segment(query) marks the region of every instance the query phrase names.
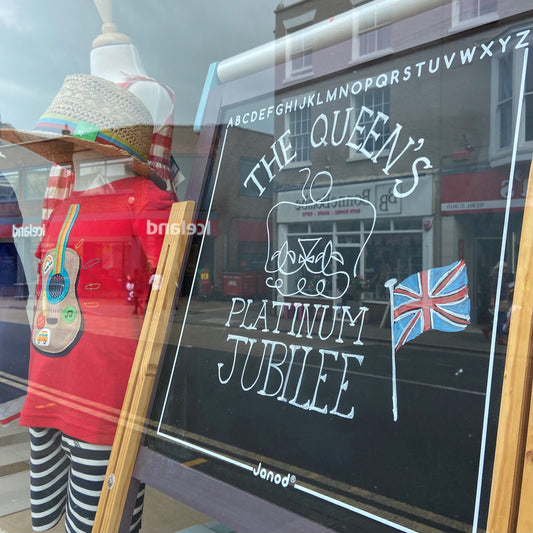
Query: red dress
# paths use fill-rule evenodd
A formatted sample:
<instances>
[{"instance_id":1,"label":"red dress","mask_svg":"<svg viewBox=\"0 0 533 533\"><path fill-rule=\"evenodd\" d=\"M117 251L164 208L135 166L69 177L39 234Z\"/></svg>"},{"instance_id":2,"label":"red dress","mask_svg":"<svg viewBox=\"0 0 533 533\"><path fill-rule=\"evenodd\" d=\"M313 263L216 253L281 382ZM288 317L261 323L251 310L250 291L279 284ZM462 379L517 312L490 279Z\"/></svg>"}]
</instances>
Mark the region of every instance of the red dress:
<instances>
[{"instance_id":1,"label":"red dress","mask_svg":"<svg viewBox=\"0 0 533 533\"><path fill-rule=\"evenodd\" d=\"M140 332L142 318L135 314L125 295L125 277L136 275L147 282L140 288L146 295L151 267L156 265L164 237L164 229L172 203L168 194L145 178L135 177L123 179L89 191L75 192L54 210L45 228L45 234L37 251L40 264L30 355L28 396L22 412L20 423L25 426L55 428L72 437L95 444L110 445L113 440Z\"/></svg>"}]
</instances>

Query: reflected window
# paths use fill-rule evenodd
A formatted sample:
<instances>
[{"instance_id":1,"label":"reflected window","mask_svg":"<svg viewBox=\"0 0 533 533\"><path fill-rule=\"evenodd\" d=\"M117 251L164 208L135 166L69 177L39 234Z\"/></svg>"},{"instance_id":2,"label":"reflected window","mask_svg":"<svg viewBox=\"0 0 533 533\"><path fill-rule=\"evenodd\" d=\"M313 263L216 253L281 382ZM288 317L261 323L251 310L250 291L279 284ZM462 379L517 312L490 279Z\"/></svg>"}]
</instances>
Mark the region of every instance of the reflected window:
<instances>
[{"instance_id":1,"label":"reflected window","mask_svg":"<svg viewBox=\"0 0 533 533\"><path fill-rule=\"evenodd\" d=\"M28 169L25 171L23 181L23 198L26 200L34 200L43 199L44 197L50 174L50 167L41 167L43 168Z\"/></svg>"},{"instance_id":2,"label":"reflected window","mask_svg":"<svg viewBox=\"0 0 533 533\"><path fill-rule=\"evenodd\" d=\"M309 230L308 225L305 223L291 223L293 224L288 224L288 232L290 233L303 234L308 232Z\"/></svg>"},{"instance_id":3,"label":"reflected window","mask_svg":"<svg viewBox=\"0 0 533 533\"><path fill-rule=\"evenodd\" d=\"M499 59L498 64L498 100L497 107L499 142L499 148L510 146L512 139L512 109L513 77L512 72L513 54L509 54Z\"/></svg>"},{"instance_id":4,"label":"reflected window","mask_svg":"<svg viewBox=\"0 0 533 533\"><path fill-rule=\"evenodd\" d=\"M391 27L389 23L389 16L387 10L375 8L356 21L356 25L358 37L355 41L358 47L355 51L355 55L364 56L376 53L380 51L391 49Z\"/></svg>"},{"instance_id":5,"label":"reflected window","mask_svg":"<svg viewBox=\"0 0 533 533\"><path fill-rule=\"evenodd\" d=\"M288 124L291 134L290 138L292 147L296 155L293 162L306 162L310 160L310 134L311 122L310 109L306 107L302 109L296 108L288 114Z\"/></svg>"},{"instance_id":6,"label":"reflected window","mask_svg":"<svg viewBox=\"0 0 533 533\"><path fill-rule=\"evenodd\" d=\"M295 76L302 75L311 72L312 68L312 46L309 37L304 34L295 36L290 45L290 75Z\"/></svg>"},{"instance_id":7,"label":"reflected window","mask_svg":"<svg viewBox=\"0 0 533 533\"><path fill-rule=\"evenodd\" d=\"M420 231L421 227L422 227L422 223L420 219L416 218L403 217L398 219L394 221L394 230L400 230L407 231L409 230Z\"/></svg>"},{"instance_id":8,"label":"reflected window","mask_svg":"<svg viewBox=\"0 0 533 533\"><path fill-rule=\"evenodd\" d=\"M286 64L287 64L286 77L290 78L304 76L312 73L312 59L313 43L310 32L306 31L306 27L312 24L316 15L316 9L314 9L283 21L283 23L286 33L290 37L287 41L286 55L287 59Z\"/></svg>"},{"instance_id":9,"label":"reflected window","mask_svg":"<svg viewBox=\"0 0 533 533\"><path fill-rule=\"evenodd\" d=\"M12 185L17 179L17 175L15 174L6 175L0 174L0 202L11 202L16 201L15 191Z\"/></svg>"},{"instance_id":10,"label":"reflected window","mask_svg":"<svg viewBox=\"0 0 533 533\"><path fill-rule=\"evenodd\" d=\"M472 19L496 13L497 9L497 0L457 0L458 20L462 22Z\"/></svg>"},{"instance_id":11,"label":"reflected window","mask_svg":"<svg viewBox=\"0 0 533 533\"><path fill-rule=\"evenodd\" d=\"M533 141L533 46L529 46L528 62L525 83L524 106L525 110L524 115L524 121L525 129L524 133L526 142Z\"/></svg>"},{"instance_id":12,"label":"reflected window","mask_svg":"<svg viewBox=\"0 0 533 533\"><path fill-rule=\"evenodd\" d=\"M533 144L533 49L530 45L525 76L523 78L524 56L522 51L513 51L504 55L500 55L493 60L493 68L492 97L493 107L491 139L492 158L493 162L498 164L508 161L514 142L515 133L518 133L518 159L528 158ZM517 101L522 90L522 80L524 80L522 109L521 116L517 116L519 106Z\"/></svg>"},{"instance_id":13,"label":"reflected window","mask_svg":"<svg viewBox=\"0 0 533 533\"><path fill-rule=\"evenodd\" d=\"M289 263L284 266L289 274L286 281L287 285L287 292L310 297L322 295L331 296L337 289L333 274L335 266L334 261L325 261L325 267L319 258L332 252L328 245L331 245L331 235L316 234L311 237L289 236L287 240L289 250L295 253L298 258L298 263Z\"/></svg>"},{"instance_id":14,"label":"reflected window","mask_svg":"<svg viewBox=\"0 0 533 533\"><path fill-rule=\"evenodd\" d=\"M355 109L354 120L357 119L361 129L358 133L357 142L358 145L364 143L362 147L370 153L381 150L390 133L389 120L377 120L378 113L382 113L388 117L390 114L390 91L389 87L368 90L362 94L355 95ZM363 107L368 109L372 112L363 112L359 118L360 111ZM371 128L376 135L368 135L367 133ZM355 150L352 157L357 156ZM385 155L386 150L383 150L383 155Z\"/></svg>"}]
</instances>

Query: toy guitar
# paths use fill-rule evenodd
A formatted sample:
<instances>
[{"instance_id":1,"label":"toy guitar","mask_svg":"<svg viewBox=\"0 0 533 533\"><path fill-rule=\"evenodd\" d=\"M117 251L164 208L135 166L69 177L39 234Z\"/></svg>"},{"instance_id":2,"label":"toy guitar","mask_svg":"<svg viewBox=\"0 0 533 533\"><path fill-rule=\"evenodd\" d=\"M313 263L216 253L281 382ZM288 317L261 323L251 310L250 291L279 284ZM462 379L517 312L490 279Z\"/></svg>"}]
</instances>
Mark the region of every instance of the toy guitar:
<instances>
[{"instance_id":1,"label":"toy guitar","mask_svg":"<svg viewBox=\"0 0 533 533\"><path fill-rule=\"evenodd\" d=\"M53 357L65 356L78 341L83 331L83 318L76 294L76 284L80 268L80 258L74 250L67 247L68 238L79 211L79 205L75 204L70 206L59 235L56 247L50 250L46 254L42 263L42 289L37 304L33 326L32 341L33 345L40 353Z\"/></svg>"}]
</instances>

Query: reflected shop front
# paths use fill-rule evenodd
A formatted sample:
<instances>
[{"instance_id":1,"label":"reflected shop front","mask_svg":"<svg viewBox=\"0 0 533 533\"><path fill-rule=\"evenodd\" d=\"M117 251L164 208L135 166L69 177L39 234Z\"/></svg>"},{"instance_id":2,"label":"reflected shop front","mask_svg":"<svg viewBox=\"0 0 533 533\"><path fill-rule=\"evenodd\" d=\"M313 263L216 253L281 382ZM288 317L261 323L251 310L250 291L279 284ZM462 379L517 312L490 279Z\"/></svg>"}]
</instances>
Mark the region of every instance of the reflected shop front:
<instances>
[{"instance_id":1,"label":"reflected shop front","mask_svg":"<svg viewBox=\"0 0 533 533\"><path fill-rule=\"evenodd\" d=\"M285 0L281 2L211 2L209 9L164 0L149 9L141 1L95 1L77 7L61 0L61 17L50 17L51 6L27 0L13 7L0 8L1 46L26 39L5 63L0 128L0 448L6 452L0 472L0 492L14 504L0 506L0 531L191 531L249 533L456 532L533 533L532 329L533 319L533 192L528 188L533 156L533 9L527 0ZM54 50L72 38L72 57L61 64L40 52L36 37ZM19 66L33 57L43 82L31 84ZM68 27L60 40L45 28Z\"/></svg>"}]
</instances>

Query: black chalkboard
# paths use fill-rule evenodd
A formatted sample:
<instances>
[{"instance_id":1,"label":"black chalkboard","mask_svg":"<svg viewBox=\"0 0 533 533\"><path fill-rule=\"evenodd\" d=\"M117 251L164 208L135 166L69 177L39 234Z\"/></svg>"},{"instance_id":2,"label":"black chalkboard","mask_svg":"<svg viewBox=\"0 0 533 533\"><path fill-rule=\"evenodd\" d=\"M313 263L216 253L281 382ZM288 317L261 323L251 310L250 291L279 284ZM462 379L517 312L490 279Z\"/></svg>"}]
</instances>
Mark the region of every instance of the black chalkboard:
<instances>
[{"instance_id":1,"label":"black chalkboard","mask_svg":"<svg viewBox=\"0 0 533 533\"><path fill-rule=\"evenodd\" d=\"M255 72L226 63L212 66L210 79L221 78L207 91L197 159L186 196L200 205L188 273L162 365L146 441L139 454L134 477L152 484L241 531L477 531L486 525L508 330L498 325L498 315L508 314L514 283L531 150L524 141L524 119L506 108L504 93L520 100L530 65L532 19L508 20L460 34L424 26L433 11L392 22L393 35L417 26L421 32L399 53L355 59L352 38L312 51L312 70L296 77L289 61ZM505 68L513 69L512 88L497 83ZM225 80L223 74L235 67L238 72Z\"/></svg>"}]
</instances>

